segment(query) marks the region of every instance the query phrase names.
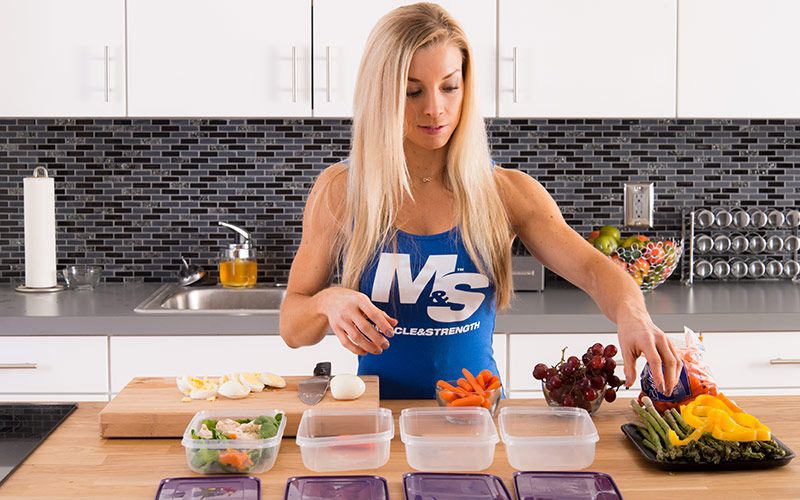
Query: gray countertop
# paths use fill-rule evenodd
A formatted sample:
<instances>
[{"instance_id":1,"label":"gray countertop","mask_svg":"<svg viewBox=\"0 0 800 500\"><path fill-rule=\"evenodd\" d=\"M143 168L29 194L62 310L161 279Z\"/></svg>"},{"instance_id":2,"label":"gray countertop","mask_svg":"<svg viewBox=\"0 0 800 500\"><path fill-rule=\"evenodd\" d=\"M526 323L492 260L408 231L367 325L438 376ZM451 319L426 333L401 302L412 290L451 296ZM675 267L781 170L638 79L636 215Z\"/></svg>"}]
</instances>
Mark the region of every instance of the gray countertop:
<instances>
[{"instance_id":1,"label":"gray countertop","mask_svg":"<svg viewBox=\"0 0 800 500\"><path fill-rule=\"evenodd\" d=\"M278 314L235 315L215 314L143 314L134 312L134 308L161 285L157 283L137 283L133 284L104 284L93 291L66 291L48 294L29 294L16 292L8 284L0 288L0 335L249 335L278 333ZM666 331L681 331L684 324L698 331L800 331L800 286L789 282L702 283L689 287L676 282L668 282L646 296L647 307L656 324ZM604 317L587 294L567 284L549 284L543 293L527 292L518 294L510 310L498 314L496 324L497 333L607 333L616 331L614 325Z\"/></svg>"}]
</instances>

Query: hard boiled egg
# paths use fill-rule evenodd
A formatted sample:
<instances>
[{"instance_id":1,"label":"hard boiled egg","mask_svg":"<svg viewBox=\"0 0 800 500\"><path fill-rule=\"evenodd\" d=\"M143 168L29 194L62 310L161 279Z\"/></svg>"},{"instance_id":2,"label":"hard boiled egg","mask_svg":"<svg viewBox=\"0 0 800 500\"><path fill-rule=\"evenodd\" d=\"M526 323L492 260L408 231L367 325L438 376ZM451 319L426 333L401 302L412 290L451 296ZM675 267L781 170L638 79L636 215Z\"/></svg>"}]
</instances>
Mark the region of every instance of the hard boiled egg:
<instances>
[{"instance_id":1,"label":"hard boiled egg","mask_svg":"<svg viewBox=\"0 0 800 500\"><path fill-rule=\"evenodd\" d=\"M255 373L247 372L238 373L238 381L243 385L253 392L259 392L263 391L265 385Z\"/></svg>"},{"instance_id":2,"label":"hard boiled egg","mask_svg":"<svg viewBox=\"0 0 800 500\"><path fill-rule=\"evenodd\" d=\"M366 388L365 384L361 378L352 374L341 374L333 377L330 382L331 393L335 400L351 400L356 399L364 393Z\"/></svg>"},{"instance_id":3,"label":"hard boiled egg","mask_svg":"<svg viewBox=\"0 0 800 500\"><path fill-rule=\"evenodd\" d=\"M216 394L218 386L215 382L210 380L206 377L201 378L189 375L177 377L177 386L185 396L188 396L192 399L204 399L215 396Z\"/></svg>"},{"instance_id":4,"label":"hard boiled egg","mask_svg":"<svg viewBox=\"0 0 800 500\"><path fill-rule=\"evenodd\" d=\"M240 399L245 397L249 394L250 390L235 379L231 379L221 385L217 392L224 397L231 399Z\"/></svg>"},{"instance_id":5,"label":"hard boiled egg","mask_svg":"<svg viewBox=\"0 0 800 500\"><path fill-rule=\"evenodd\" d=\"M275 374L267 372L262 372L258 374L258 376L260 381L265 385L269 387L280 388L285 388L286 384L285 380L281 377Z\"/></svg>"}]
</instances>

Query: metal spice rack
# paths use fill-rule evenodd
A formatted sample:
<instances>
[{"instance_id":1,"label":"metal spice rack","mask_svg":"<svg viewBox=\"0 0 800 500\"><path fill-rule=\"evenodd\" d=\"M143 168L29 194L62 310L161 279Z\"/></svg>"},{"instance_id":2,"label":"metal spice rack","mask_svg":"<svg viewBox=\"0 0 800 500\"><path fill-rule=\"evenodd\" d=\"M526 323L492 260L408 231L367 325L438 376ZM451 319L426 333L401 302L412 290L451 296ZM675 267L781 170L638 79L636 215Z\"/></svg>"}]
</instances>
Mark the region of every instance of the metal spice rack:
<instances>
[{"instance_id":1,"label":"metal spice rack","mask_svg":"<svg viewBox=\"0 0 800 500\"><path fill-rule=\"evenodd\" d=\"M796 209L759 208L725 207L699 207L691 210L682 209L682 237L688 244L686 256L681 266L681 281L688 286L696 280L735 281L791 281L800 284L800 212Z\"/></svg>"}]
</instances>

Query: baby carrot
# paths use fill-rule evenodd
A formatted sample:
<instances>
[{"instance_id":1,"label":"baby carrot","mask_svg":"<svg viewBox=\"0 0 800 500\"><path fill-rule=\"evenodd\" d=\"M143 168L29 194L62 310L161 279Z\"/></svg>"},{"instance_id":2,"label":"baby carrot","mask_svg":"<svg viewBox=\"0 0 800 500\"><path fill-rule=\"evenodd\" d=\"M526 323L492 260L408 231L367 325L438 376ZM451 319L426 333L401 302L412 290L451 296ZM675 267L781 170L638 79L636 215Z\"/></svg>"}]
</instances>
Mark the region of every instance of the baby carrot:
<instances>
[{"instance_id":1,"label":"baby carrot","mask_svg":"<svg viewBox=\"0 0 800 500\"><path fill-rule=\"evenodd\" d=\"M494 375L487 380L487 385L490 385L496 382L499 382L499 377L496 375Z\"/></svg>"},{"instance_id":2,"label":"baby carrot","mask_svg":"<svg viewBox=\"0 0 800 500\"><path fill-rule=\"evenodd\" d=\"M443 380L439 380L438 382L437 380L437 386L444 390L453 391L455 391L455 387Z\"/></svg>"},{"instance_id":3,"label":"baby carrot","mask_svg":"<svg viewBox=\"0 0 800 500\"><path fill-rule=\"evenodd\" d=\"M488 391L491 391L496 389L500 387L502 385L500 384L499 380L490 384L487 388Z\"/></svg>"},{"instance_id":4,"label":"baby carrot","mask_svg":"<svg viewBox=\"0 0 800 500\"><path fill-rule=\"evenodd\" d=\"M439 393L442 399L448 402L451 402L460 397L458 394L453 391L445 390L443 390Z\"/></svg>"},{"instance_id":5,"label":"baby carrot","mask_svg":"<svg viewBox=\"0 0 800 500\"><path fill-rule=\"evenodd\" d=\"M478 383L474 376L473 376L471 372L465 368L463 368L462 371L468 382L476 393L482 396L484 395L484 391L482 387Z\"/></svg>"},{"instance_id":6,"label":"baby carrot","mask_svg":"<svg viewBox=\"0 0 800 500\"><path fill-rule=\"evenodd\" d=\"M470 392L474 390L473 388L467 380L463 378L459 378L457 382L459 387L460 387L468 392Z\"/></svg>"},{"instance_id":7,"label":"baby carrot","mask_svg":"<svg viewBox=\"0 0 800 500\"><path fill-rule=\"evenodd\" d=\"M485 382L487 382L493 375L491 371L487 369L485 369L481 371L479 375L482 375Z\"/></svg>"},{"instance_id":8,"label":"baby carrot","mask_svg":"<svg viewBox=\"0 0 800 500\"><path fill-rule=\"evenodd\" d=\"M449 403L449 406L477 406L481 404L484 398L478 395L470 395L453 401Z\"/></svg>"},{"instance_id":9,"label":"baby carrot","mask_svg":"<svg viewBox=\"0 0 800 500\"><path fill-rule=\"evenodd\" d=\"M486 383L484 378L483 373L481 373L475 377L479 385L483 388L485 388Z\"/></svg>"},{"instance_id":10,"label":"baby carrot","mask_svg":"<svg viewBox=\"0 0 800 500\"><path fill-rule=\"evenodd\" d=\"M485 398L484 397L484 401L481 404L481 406L485 408L490 410L492 405L489 399Z\"/></svg>"}]
</instances>

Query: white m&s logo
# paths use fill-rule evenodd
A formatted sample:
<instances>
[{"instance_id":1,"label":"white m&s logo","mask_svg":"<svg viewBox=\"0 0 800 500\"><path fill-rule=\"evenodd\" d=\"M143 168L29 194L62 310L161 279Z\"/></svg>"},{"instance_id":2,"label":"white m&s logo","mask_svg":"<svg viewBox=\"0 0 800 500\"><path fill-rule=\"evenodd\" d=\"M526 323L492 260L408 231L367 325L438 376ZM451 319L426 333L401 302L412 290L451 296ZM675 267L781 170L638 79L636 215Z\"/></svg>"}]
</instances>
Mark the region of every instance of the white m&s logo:
<instances>
[{"instance_id":1,"label":"white m&s logo","mask_svg":"<svg viewBox=\"0 0 800 500\"><path fill-rule=\"evenodd\" d=\"M431 319L440 322L457 322L466 320L480 307L486 296L484 292L462 290L456 289L457 285L467 285L471 290L489 287L489 280L485 275L478 273L456 272L457 255L430 255L417 276L412 278L409 254L381 253L377 267L373 285L371 299L376 302L388 303L392 284L396 276L398 287L400 304L416 304L426 286L434 279L432 292L428 298L427 313Z\"/></svg>"}]
</instances>

